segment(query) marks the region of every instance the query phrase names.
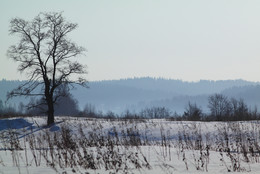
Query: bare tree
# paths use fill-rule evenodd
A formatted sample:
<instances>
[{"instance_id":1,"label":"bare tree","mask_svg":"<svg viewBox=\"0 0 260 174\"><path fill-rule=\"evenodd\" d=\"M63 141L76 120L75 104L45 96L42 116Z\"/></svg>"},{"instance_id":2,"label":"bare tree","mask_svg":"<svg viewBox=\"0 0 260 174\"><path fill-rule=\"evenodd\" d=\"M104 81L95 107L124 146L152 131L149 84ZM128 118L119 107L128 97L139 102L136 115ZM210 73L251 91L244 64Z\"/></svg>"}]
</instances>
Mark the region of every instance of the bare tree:
<instances>
[{"instance_id":1,"label":"bare tree","mask_svg":"<svg viewBox=\"0 0 260 174\"><path fill-rule=\"evenodd\" d=\"M84 76L86 73L86 67L75 60L72 59L83 54L85 50L84 48L79 46L67 38L67 35L77 27L77 24L67 22L62 15L62 13L41 13L32 20L28 21L18 18L12 19L10 23L10 35L18 34L20 40L17 45L13 45L8 49L7 56L19 63L18 71L23 72L27 72L28 81L24 84L15 89L8 94L8 98L16 96L42 96L48 109L47 110L48 119L47 124L49 125L54 123L54 105L60 96L64 96L69 93L67 91L71 89L76 84L83 86L86 86L86 80ZM37 89L41 88L40 93Z\"/></svg>"},{"instance_id":2,"label":"bare tree","mask_svg":"<svg viewBox=\"0 0 260 174\"><path fill-rule=\"evenodd\" d=\"M193 103L189 102L187 107L186 108L184 112L184 115L183 116L188 120L194 121L198 121L201 120L202 114L202 110L198 107L196 103L192 104Z\"/></svg>"},{"instance_id":3,"label":"bare tree","mask_svg":"<svg viewBox=\"0 0 260 174\"><path fill-rule=\"evenodd\" d=\"M245 103L243 99L240 99L238 100L234 98L231 99L232 112L233 120L248 120L250 116L248 107L246 103Z\"/></svg>"},{"instance_id":4,"label":"bare tree","mask_svg":"<svg viewBox=\"0 0 260 174\"><path fill-rule=\"evenodd\" d=\"M215 117L218 120L216 121L221 121L227 118L223 118L229 116L231 111L231 105L227 97L221 94L215 94L210 96L209 95L208 102L208 106L211 112L211 115Z\"/></svg>"},{"instance_id":5,"label":"bare tree","mask_svg":"<svg viewBox=\"0 0 260 174\"><path fill-rule=\"evenodd\" d=\"M93 104L89 103L87 103L84 108L83 112L85 116L90 117L96 117L97 116L96 112L97 114L95 106Z\"/></svg>"}]
</instances>

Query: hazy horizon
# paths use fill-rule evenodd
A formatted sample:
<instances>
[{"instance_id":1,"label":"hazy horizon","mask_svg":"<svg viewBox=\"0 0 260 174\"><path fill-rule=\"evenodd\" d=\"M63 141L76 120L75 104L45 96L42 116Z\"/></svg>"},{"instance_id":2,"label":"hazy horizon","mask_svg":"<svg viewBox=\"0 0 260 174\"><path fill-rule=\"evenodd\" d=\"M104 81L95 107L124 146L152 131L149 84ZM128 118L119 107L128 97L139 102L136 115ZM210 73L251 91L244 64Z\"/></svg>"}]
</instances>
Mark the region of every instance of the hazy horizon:
<instances>
[{"instance_id":1,"label":"hazy horizon","mask_svg":"<svg viewBox=\"0 0 260 174\"><path fill-rule=\"evenodd\" d=\"M145 0L122 1L118 0L104 1L100 0L94 1L74 1L62 0L52 1L48 0L44 1L27 0L27 1L12 0L0 2L0 21L1 25L0 32L0 79L14 80L18 79L25 80L26 76L17 72L17 64L6 57L6 52L9 46L17 43L19 38L8 34L9 25L12 18L19 17L28 20L32 19L41 12L62 12L67 20L78 24L78 28L70 34L70 39L88 50L85 57L81 57L78 61L88 66L87 80L94 81L120 79L139 77L162 77L166 79L179 79L192 82L202 79L217 80L240 79L256 82L260 82L260 24L258 20L260 16L260 1L227 0L209 1L205 0L191 1L187 0L179 1L165 0L161 1Z\"/></svg>"},{"instance_id":2,"label":"hazy horizon","mask_svg":"<svg viewBox=\"0 0 260 174\"><path fill-rule=\"evenodd\" d=\"M192 81L181 79L173 78L157 77L146 76L143 76L139 77L128 77L124 78L110 79L93 80L89 80L88 82L94 82L111 81L117 81L124 80L141 79L146 79L144 78L160 80L162 79L163 80L173 80L185 82L190 83L197 83L203 81L210 81L214 82L221 81L240 81L238 80L244 81L257 83L259 82L260 84L260 80L258 81L252 81L240 78L234 79L216 79L218 80L207 79L191 80ZM25 81L28 79L11 79L4 78L0 79L0 81L6 80L7 81Z\"/></svg>"},{"instance_id":3,"label":"hazy horizon","mask_svg":"<svg viewBox=\"0 0 260 174\"><path fill-rule=\"evenodd\" d=\"M147 107L157 106L166 107L174 111L178 111L178 113L182 113L189 102L196 103L206 111L207 107L208 96L216 93L220 93L226 96L239 99L243 98L246 103L251 106L257 105L260 109L260 104L259 100L260 96L260 83L239 80L235 81L202 81L194 83L186 82L177 80L173 80L149 78L138 78L134 79L124 79L116 81L97 81L88 83L89 88L77 87L70 92L77 102L80 109L82 109L88 104L94 105L96 109L104 112L111 111L118 113L124 112L127 109L137 111ZM6 93L24 82L21 81L0 81L0 100L6 101ZM10 100L9 102L18 106L20 102L27 103L30 98L21 97L17 97Z\"/></svg>"}]
</instances>

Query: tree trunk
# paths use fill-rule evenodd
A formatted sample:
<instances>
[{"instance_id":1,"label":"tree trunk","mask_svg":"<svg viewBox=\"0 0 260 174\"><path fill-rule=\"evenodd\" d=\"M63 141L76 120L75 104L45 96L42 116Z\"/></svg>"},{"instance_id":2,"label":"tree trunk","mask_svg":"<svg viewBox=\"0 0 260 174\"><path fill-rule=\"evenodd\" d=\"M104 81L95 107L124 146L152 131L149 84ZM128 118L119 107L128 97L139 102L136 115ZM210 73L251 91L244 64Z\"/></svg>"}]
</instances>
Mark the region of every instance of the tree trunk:
<instances>
[{"instance_id":1,"label":"tree trunk","mask_svg":"<svg viewBox=\"0 0 260 174\"><path fill-rule=\"evenodd\" d=\"M50 82L48 81L46 82L45 83L45 98L47 103L48 111L47 110L48 117L47 124L48 126L54 123L54 108L53 95L50 91Z\"/></svg>"},{"instance_id":2,"label":"tree trunk","mask_svg":"<svg viewBox=\"0 0 260 174\"><path fill-rule=\"evenodd\" d=\"M48 109L47 114L48 112L48 117L47 124L48 126L54 123L54 105L52 100L49 100L47 101L48 105Z\"/></svg>"}]
</instances>

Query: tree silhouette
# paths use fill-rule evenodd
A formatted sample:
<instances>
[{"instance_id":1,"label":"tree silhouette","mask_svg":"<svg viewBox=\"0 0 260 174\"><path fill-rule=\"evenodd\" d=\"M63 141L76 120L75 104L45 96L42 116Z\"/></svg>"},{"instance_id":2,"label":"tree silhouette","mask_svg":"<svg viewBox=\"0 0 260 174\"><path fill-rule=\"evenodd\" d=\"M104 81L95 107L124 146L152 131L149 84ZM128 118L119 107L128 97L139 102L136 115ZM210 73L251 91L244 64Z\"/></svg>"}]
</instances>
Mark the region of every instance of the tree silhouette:
<instances>
[{"instance_id":1,"label":"tree silhouette","mask_svg":"<svg viewBox=\"0 0 260 174\"><path fill-rule=\"evenodd\" d=\"M231 110L231 105L227 97L221 94L215 94L210 96L209 95L208 102L208 106L211 112L211 115L215 117L217 121L222 121L228 118L230 114Z\"/></svg>"},{"instance_id":2,"label":"tree silhouette","mask_svg":"<svg viewBox=\"0 0 260 174\"><path fill-rule=\"evenodd\" d=\"M192 104L193 103L189 102L187 107L186 108L184 112L184 118L187 118L185 119L193 121L197 121L201 120L202 114L202 110L198 107L196 103Z\"/></svg>"},{"instance_id":3,"label":"tree silhouette","mask_svg":"<svg viewBox=\"0 0 260 174\"><path fill-rule=\"evenodd\" d=\"M42 96L48 109L47 110L48 119L47 124L49 125L54 123L54 105L58 100L59 97L66 96L69 90L73 88L75 84L86 86L86 80L84 76L86 73L86 67L73 59L84 53L85 49L79 46L67 38L67 35L77 27L77 24L67 22L62 15L62 13L57 13L54 12L50 13L41 13L35 17L32 21L26 21L19 18L15 18L11 20L9 30L11 35L18 34L20 40L17 44L10 47L7 52L8 57L19 63L18 71L22 72L27 72L28 81L9 93L7 97L10 98L16 96Z\"/></svg>"}]
</instances>

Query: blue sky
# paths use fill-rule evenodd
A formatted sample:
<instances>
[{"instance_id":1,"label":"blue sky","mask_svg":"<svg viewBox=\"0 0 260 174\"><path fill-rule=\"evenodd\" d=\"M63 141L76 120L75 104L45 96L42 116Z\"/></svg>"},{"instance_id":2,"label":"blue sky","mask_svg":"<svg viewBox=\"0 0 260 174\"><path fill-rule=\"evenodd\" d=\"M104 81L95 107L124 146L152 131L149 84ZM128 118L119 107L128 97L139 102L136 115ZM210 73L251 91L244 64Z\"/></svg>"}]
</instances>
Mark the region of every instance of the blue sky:
<instances>
[{"instance_id":1,"label":"blue sky","mask_svg":"<svg viewBox=\"0 0 260 174\"><path fill-rule=\"evenodd\" d=\"M72 22L78 23L79 27L70 35L71 39L88 50L85 57L79 60L88 66L88 72L87 79L91 81L96 80L102 80L149 76L195 81L202 79L218 80L233 79L243 79L253 81L260 81L260 1L256 0L177 0L97 0L22 0L2 0L0 4L0 79L27 79L16 71L17 64L6 57L6 52L9 46L18 42L18 37L8 35L9 22L13 17L20 17L29 20L33 18L40 12L54 11L58 12L62 11L66 19Z\"/></svg>"}]
</instances>

